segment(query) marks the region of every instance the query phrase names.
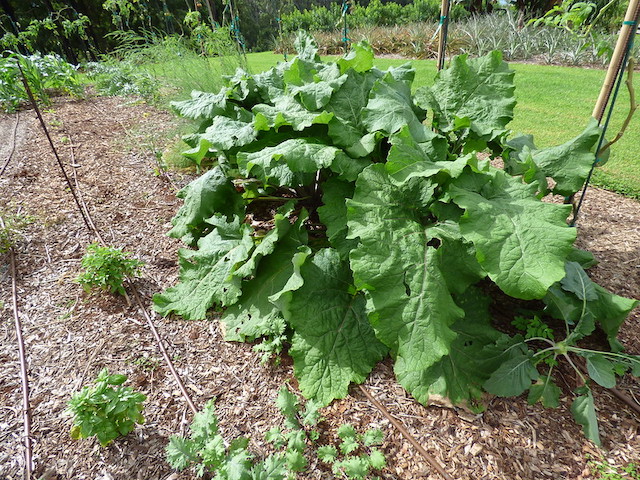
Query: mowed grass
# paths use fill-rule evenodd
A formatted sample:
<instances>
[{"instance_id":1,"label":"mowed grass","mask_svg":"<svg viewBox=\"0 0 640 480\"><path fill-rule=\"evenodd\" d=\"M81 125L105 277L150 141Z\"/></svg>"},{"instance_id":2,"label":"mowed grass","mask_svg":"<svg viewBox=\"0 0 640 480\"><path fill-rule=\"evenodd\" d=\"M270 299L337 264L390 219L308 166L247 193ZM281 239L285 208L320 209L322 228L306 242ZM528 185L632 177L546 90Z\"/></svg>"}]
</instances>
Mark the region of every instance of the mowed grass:
<instances>
[{"instance_id":1,"label":"mowed grass","mask_svg":"<svg viewBox=\"0 0 640 480\"><path fill-rule=\"evenodd\" d=\"M564 143L579 134L588 123L606 74L605 70L511 63L511 67L515 72L517 106L510 126L514 133L533 134L537 147L546 147ZM621 140L612 147L612 155L607 164L596 169L592 184L635 198L640 199L640 112L638 112ZM607 133L607 138L614 138L629 110L629 94L623 83ZM415 59L412 63L416 71L415 87L432 84L436 71L435 61ZM247 55L251 72L261 72L283 60L283 56L267 52ZM403 64L407 60L391 59L376 59L375 64L382 69ZM633 84L640 100L640 73L636 72Z\"/></svg>"}]
</instances>

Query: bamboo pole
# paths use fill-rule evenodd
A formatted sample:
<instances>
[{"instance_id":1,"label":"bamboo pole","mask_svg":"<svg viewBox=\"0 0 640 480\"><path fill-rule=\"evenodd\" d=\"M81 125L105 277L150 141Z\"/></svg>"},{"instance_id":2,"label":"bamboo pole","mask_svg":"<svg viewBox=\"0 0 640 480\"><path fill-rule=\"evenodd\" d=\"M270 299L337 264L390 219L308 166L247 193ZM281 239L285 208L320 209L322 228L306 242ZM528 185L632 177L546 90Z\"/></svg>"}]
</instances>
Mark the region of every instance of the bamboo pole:
<instances>
[{"instance_id":1,"label":"bamboo pole","mask_svg":"<svg viewBox=\"0 0 640 480\"><path fill-rule=\"evenodd\" d=\"M638 20L640 16L640 0L630 0L630 1L614 52L599 96L595 105L592 116L600 122L604 114L604 111L611 95L615 81L620 71L624 66L622 64L631 38L635 33L638 26Z\"/></svg>"},{"instance_id":2,"label":"bamboo pole","mask_svg":"<svg viewBox=\"0 0 640 480\"><path fill-rule=\"evenodd\" d=\"M437 61L438 71L439 71L444 67L444 63L446 50L446 44L450 6L450 0L442 0L441 9L441 14L439 26L438 53Z\"/></svg>"}]
</instances>

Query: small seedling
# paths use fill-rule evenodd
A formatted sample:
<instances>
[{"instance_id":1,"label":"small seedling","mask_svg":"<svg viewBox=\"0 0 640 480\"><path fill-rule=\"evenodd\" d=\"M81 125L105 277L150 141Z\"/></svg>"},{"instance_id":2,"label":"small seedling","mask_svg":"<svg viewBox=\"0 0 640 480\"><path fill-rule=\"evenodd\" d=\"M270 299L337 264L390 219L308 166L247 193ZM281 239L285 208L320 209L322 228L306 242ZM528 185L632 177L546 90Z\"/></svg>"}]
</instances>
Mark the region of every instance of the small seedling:
<instances>
[{"instance_id":1,"label":"small seedling","mask_svg":"<svg viewBox=\"0 0 640 480\"><path fill-rule=\"evenodd\" d=\"M96 436L102 447L107 446L117 437L128 434L134 429L136 424L144 424L144 418L141 413L143 409L142 402L146 400L146 396L122 385L127 379L126 375L110 374L106 368L101 371L91 387L86 386L79 392L73 395L68 404L68 410L74 417L74 424L70 433L73 439L85 438Z\"/></svg>"},{"instance_id":2,"label":"small seedling","mask_svg":"<svg viewBox=\"0 0 640 480\"><path fill-rule=\"evenodd\" d=\"M123 285L124 278L128 276L135 276L139 274L139 269L145 263L138 260L127 258L130 254L119 249L111 247L104 247L94 242L87 247L87 253L82 259L82 266L85 271L75 280L81 284L87 293L91 290L97 288L126 296L126 292Z\"/></svg>"},{"instance_id":3,"label":"small seedling","mask_svg":"<svg viewBox=\"0 0 640 480\"><path fill-rule=\"evenodd\" d=\"M640 480L640 464L631 462L624 466L618 467L611 464L606 460L589 460L588 465L591 472L595 479L600 480Z\"/></svg>"},{"instance_id":4,"label":"small seedling","mask_svg":"<svg viewBox=\"0 0 640 480\"><path fill-rule=\"evenodd\" d=\"M285 461L282 455L273 455L261 462L253 463L252 459L253 455L247 450L249 439L245 437L234 439L228 446L223 437L219 434L218 421L214 406L214 400L209 400L201 412L194 415L189 437L172 436L166 450L166 458L171 467L180 471L193 467L197 475L201 477L208 473L216 473L216 479L222 480L252 478L279 480L284 480L287 476Z\"/></svg>"},{"instance_id":5,"label":"small seedling","mask_svg":"<svg viewBox=\"0 0 640 480\"><path fill-rule=\"evenodd\" d=\"M3 214L0 218L0 255L5 253L15 246L16 243L22 229L26 226L34 221L32 217L18 214Z\"/></svg>"}]
</instances>

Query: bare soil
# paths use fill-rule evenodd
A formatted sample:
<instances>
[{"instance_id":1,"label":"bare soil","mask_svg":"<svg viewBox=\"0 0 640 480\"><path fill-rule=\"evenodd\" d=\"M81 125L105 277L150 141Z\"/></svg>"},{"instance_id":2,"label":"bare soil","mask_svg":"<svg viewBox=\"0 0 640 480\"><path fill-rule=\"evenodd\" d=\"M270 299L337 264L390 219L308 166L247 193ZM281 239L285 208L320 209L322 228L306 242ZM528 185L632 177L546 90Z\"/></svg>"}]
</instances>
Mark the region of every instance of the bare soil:
<instances>
[{"instance_id":1,"label":"bare soil","mask_svg":"<svg viewBox=\"0 0 640 480\"><path fill-rule=\"evenodd\" d=\"M188 479L192 474L173 472L163 458L169 435L185 432L192 415L162 359L141 312L123 298L106 294L86 295L75 281L86 245L93 241L73 202L33 111L23 111L16 126L16 115L0 115L0 168L5 164L15 140L15 151L0 182L0 214L19 213L33 218L16 245L18 304L28 355L36 479ZM586 440L568 412L576 379L567 374L560 409L528 405L525 398L488 398L486 412L474 415L461 409L419 405L395 382L390 362L381 362L364 385L455 479L589 479L588 458L606 458L614 466L640 460L639 416L604 389L595 388L604 449L600 450ZM177 282L177 241L164 236L180 203L173 184L184 185L191 177L172 173L172 183L157 174L156 155L177 122L170 114L120 98L93 98L81 101L59 100L45 115L55 143L72 179L77 178L79 189L106 241L128 251L147 263L136 285L148 306L153 294ZM248 434L257 457L269 453L262 434L282 422L274 404L278 389L288 381L294 386L291 363L285 360L280 366L262 365L250 345L225 343L216 321L189 322L152 316L196 406L215 397L222 431L227 439ZM595 280L618 294L640 299L640 204L603 190L589 189L579 226L579 245L595 253L601 263L589 272ZM129 384L148 396L145 408L146 423L127 436L102 449L94 439L75 441L70 438L71 417L64 411L71 394L89 382L103 367L129 376ZM9 256L0 256L0 479L21 479L24 468L19 364L12 310ZM356 387L350 396L323 409L322 436L332 441L339 424L351 423L361 430L378 426L386 432L383 450L389 461L381 476L385 479L436 479L441 478ZM637 309L622 327L621 338L629 353L640 354L640 313ZM311 458L309 472L299 477L305 479L335 478L324 466ZM627 376L619 389L640 400L640 383Z\"/></svg>"}]
</instances>

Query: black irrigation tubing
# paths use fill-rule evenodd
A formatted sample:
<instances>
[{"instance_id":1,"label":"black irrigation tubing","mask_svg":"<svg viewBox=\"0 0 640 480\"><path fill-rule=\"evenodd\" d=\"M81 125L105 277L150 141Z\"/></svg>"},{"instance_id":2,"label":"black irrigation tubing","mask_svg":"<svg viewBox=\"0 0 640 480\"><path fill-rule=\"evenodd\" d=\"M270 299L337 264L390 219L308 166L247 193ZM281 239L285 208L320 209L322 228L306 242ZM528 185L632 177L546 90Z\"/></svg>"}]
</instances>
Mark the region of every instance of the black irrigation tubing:
<instances>
[{"instance_id":1,"label":"black irrigation tubing","mask_svg":"<svg viewBox=\"0 0 640 480\"><path fill-rule=\"evenodd\" d=\"M131 278L127 276L127 281L138 306L144 316L148 326L152 333L160 350L164 360L172 374L187 404L194 414L198 411L195 405L187 391L181 378L167 352L164 342L147 311ZM90 214L87 206L83 199L80 200L82 211L84 211L91 226L90 229L95 235L103 246L108 246L97 228ZM76 188L80 191L76 176Z\"/></svg>"},{"instance_id":2,"label":"black irrigation tubing","mask_svg":"<svg viewBox=\"0 0 640 480\"><path fill-rule=\"evenodd\" d=\"M50 135L38 106L20 63L18 60L17 64L21 73L22 81L30 101L35 111L57 161L58 165L70 191L79 210L82 215L83 220L88 229L91 229L88 221L82 209L78 198L71 182L67 174Z\"/></svg>"},{"instance_id":3,"label":"black irrigation tubing","mask_svg":"<svg viewBox=\"0 0 640 480\"><path fill-rule=\"evenodd\" d=\"M1 177L4 173L12 158L15 151L16 145L16 135L19 122L19 112L17 112L16 115L16 119L14 127L13 135L12 136L12 146L8 155L7 159L2 168L0 171L0 175Z\"/></svg>"},{"instance_id":4,"label":"black irrigation tubing","mask_svg":"<svg viewBox=\"0 0 640 480\"><path fill-rule=\"evenodd\" d=\"M432 457L417 441L399 421L393 417L381 403L373 397L369 391L362 385L358 385L359 388L365 396L398 430L418 451L437 472L446 480L454 480L444 469L437 460Z\"/></svg>"},{"instance_id":5,"label":"black irrigation tubing","mask_svg":"<svg viewBox=\"0 0 640 480\"><path fill-rule=\"evenodd\" d=\"M107 246L95 225L84 202L79 199L71 182L65 170L52 139L47 130L46 125L23 73L23 82L28 93L29 97L49 141L50 146L58 162L58 164L67 182L69 188L73 195L76 205L82 216L87 229L99 239L100 243ZM129 284L140 309L143 313L150 329L161 351L162 355L189 407L195 414L198 411L188 393L164 346L164 343L147 312L131 279L127 278Z\"/></svg>"},{"instance_id":6,"label":"black irrigation tubing","mask_svg":"<svg viewBox=\"0 0 640 480\"><path fill-rule=\"evenodd\" d=\"M25 465L25 478L28 480L32 479L32 470L33 466L32 455L31 426L31 416L30 412L28 370L22 327L19 315L17 296L17 272L14 247L9 248L10 267L10 271L12 286L12 296L13 310L16 333L18 348L20 367L20 374L22 386L22 414L24 427ZM0 227L6 228L4 222L0 216Z\"/></svg>"}]
</instances>

